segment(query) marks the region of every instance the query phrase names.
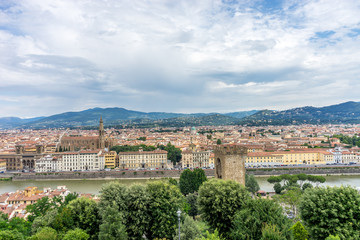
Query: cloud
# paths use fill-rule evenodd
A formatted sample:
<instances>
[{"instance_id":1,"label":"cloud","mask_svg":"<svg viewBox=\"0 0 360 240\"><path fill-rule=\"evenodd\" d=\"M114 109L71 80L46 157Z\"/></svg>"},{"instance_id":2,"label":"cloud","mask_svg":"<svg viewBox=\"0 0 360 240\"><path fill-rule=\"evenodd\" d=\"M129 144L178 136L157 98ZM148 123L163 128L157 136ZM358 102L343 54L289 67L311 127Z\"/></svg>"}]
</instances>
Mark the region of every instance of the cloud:
<instances>
[{"instance_id":1,"label":"cloud","mask_svg":"<svg viewBox=\"0 0 360 240\"><path fill-rule=\"evenodd\" d=\"M226 1L214 0L194 1L101 1L93 0L87 1L16 0L0 2L0 101L2 105L0 116L36 116L95 107L117 106L146 111L198 112L229 111L269 108L278 109L307 105L326 105L348 100L359 100L356 88L359 84L360 62L359 50L360 6L357 0L327 1L294 1Z\"/></svg>"}]
</instances>

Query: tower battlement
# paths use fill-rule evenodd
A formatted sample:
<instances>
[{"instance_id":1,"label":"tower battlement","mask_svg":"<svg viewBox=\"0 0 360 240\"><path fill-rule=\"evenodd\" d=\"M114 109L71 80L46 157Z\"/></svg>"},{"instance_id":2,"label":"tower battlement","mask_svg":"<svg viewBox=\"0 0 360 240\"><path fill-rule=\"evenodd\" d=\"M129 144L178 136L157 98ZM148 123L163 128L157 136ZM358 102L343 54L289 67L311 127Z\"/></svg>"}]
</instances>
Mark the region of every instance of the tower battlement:
<instances>
[{"instance_id":1,"label":"tower battlement","mask_svg":"<svg viewBox=\"0 0 360 240\"><path fill-rule=\"evenodd\" d=\"M216 147L214 151L215 155L215 172L216 178L227 180L233 180L238 182L243 185L245 185L245 163L247 156L247 148L242 146L236 145L221 145Z\"/></svg>"},{"instance_id":2,"label":"tower battlement","mask_svg":"<svg viewBox=\"0 0 360 240\"><path fill-rule=\"evenodd\" d=\"M215 154L228 155L238 155L247 154L247 148L243 146L235 145L220 145L215 147L214 152Z\"/></svg>"}]
</instances>

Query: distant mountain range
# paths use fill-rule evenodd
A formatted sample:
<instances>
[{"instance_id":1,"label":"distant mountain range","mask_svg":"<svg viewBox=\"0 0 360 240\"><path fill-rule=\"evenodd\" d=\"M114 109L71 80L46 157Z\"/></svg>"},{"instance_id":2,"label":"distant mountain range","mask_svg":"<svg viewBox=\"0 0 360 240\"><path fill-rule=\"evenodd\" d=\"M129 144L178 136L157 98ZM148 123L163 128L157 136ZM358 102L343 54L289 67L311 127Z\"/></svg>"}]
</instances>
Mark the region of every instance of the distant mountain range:
<instances>
[{"instance_id":1,"label":"distant mountain range","mask_svg":"<svg viewBox=\"0 0 360 240\"><path fill-rule=\"evenodd\" d=\"M40 117L28 119L24 119L13 117L8 117L0 118L0 128L60 128L94 126L98 126L100 116L102 116L105 125L108 126L125 125L154 126L185 126L214 125L235 124L240 118L252 115L257 112L256 110L239 112L235 112L223 114L213 113L201 113L187 114L177 113L155 112L148 112L150 113L129 110L122 108L95 108L77 112L67 112L46 117Z\"/></svg>"},{"instance_id":2,"label":"distant mountain range","mask_svg":"<svg viewBox=\"0 0 360 240\"><path fill-rule=\"evenodd\" d=\"M117 126L156 127L156 126L165 127L199 126L208 125L236 125L238 124L251 126L272 125L307 124L348 123L360 123L360 102L347 102L341 104L322 107L301 107L282 111L266 110L260 110L244 111L220 114L221 113L196 113L190 114L157 112L142 112L129 110L122 108L95 108L77 112L68 112L45 117L40 117L28 119L24 119L13 117L0 118L0 128L58 128L87 127L98 126L100 116L102 116L105 126Z\"/></svg>"},{"instance_id":3,"label":"distant mountain range","mask_svg":"<svg viewBox=\"0 0 360 240\"><path fill-rule=\"evenodd\" d=\"M259 111L252 115L241 119L238 124L244 124L257 126L262 125L278 125L301 124L317 124L340 123L360 123L360 102L355 102L351 101L339 104L323 107L312 107L308 106L281 111L265 110Z\"/></svg>"}]
</instances>

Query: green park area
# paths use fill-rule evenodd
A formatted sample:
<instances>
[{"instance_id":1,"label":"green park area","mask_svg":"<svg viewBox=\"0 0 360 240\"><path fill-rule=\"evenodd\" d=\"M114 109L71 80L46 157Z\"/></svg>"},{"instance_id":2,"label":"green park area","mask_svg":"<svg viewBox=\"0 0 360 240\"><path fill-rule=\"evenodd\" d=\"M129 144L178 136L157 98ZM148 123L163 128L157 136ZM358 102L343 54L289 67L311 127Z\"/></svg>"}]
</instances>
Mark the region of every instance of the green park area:
<instances>
[{"instance_id":1,"label":"green park area","mask_svg":"<svg viewBox=\"0 0 360 240\"><path fill-rule=\"evenodd\" d=\"M261 240L350 239L360 239L360 195L356 189L349 187L319 187L319 184L325 181L323 177L301 174L276 176L268 178L268 182L274 185L275 193L259 192L259 186L253 175L246 175L246 186L233 181L227 181L219 179L207 179L202 169L184 170L179 180L167 178L142 184L124 185L119 182L109 182L103 185L98 198L79 197L76 193L71 193L64 198L56 197L51 198L45 197L26 207L28 214L27 220L16 217L9 219L6 214L0 214L0 240L61 240L77 240L98 239L102 240L135 239L169 239L198 240L257 239Z\"/></svg>"}]
</instances>

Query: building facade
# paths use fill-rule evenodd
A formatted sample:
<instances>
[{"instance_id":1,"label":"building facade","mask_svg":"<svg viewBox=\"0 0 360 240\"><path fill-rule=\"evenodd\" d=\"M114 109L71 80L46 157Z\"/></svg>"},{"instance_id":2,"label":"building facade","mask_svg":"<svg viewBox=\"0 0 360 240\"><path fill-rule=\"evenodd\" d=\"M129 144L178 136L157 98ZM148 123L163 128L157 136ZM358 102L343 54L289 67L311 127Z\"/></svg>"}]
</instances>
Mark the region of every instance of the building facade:
<instances>
[{"instance_id":1,"label":"building facade","mask_svg":"<svg viewBox=\"0 0 360 240\"><path fill-rule=\"evenodd\" d=\"M163 150L147 151L142 151L141 149L137 152L120 152L118 155L119 162L119 166L117 166L121 169L154 169L164 169L168 168L167 153L168 152Z\"/></svg>"},{"instance_id":2,"label":"building facade","mask_svg":"<svg viewBox=\"0 0 360 240\"><path fill-rule=\"evenodd\" d=\"M103 170L105 166L105 156L102 152L102 150L97 150L95 151L89 151L71 152L67 152L62 155L61 167L60 171L96 171Z\"/></svg>"},{"instance_id":3,"label":"building facade","mask_svg":"<svg viewBox=\"0 0 360 240\"><path fill-rule=\"evenodd\" d=\"M97 136L64 136L60 139L60 143L58 147L58 151L69 151L90 150L101 149L108 148L108 149L112 147L113 145L113 140L105 135L104 127L102 117L100 119L99 127L99 131L98 129L99 135Z\"/></svg>"}]
</instances>

